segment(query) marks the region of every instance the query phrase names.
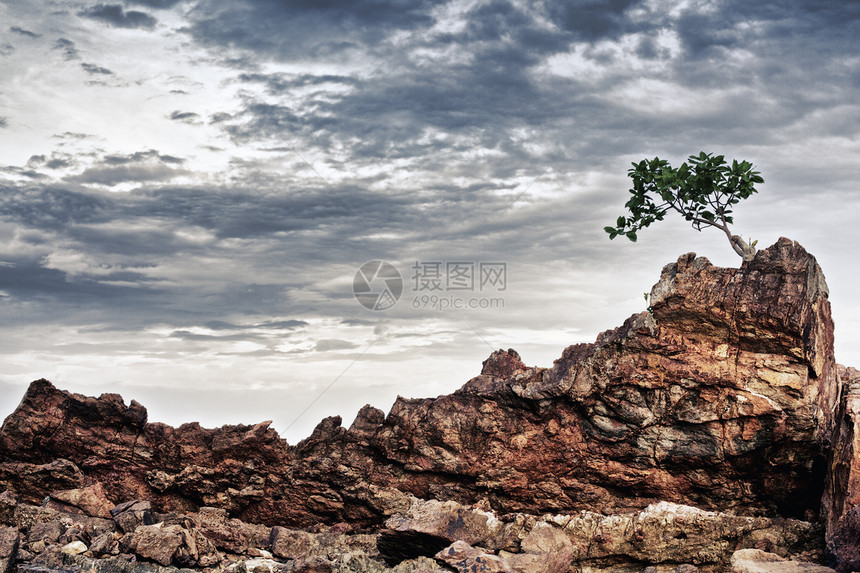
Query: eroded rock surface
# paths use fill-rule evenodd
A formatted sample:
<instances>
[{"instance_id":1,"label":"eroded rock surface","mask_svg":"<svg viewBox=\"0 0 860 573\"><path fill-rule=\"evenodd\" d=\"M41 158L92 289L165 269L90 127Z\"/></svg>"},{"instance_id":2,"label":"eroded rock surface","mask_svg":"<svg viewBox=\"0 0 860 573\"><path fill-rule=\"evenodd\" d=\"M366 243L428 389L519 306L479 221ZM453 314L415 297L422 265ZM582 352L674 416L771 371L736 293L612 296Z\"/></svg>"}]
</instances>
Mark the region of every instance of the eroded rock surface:
<instances>
[{"instance_id":1,"label":"eroded rock surface","mask_svg":"<svg viewBox=\"0 0 860 573\"><path fill-rule=\"evenodd\" d=\"M111 394L90 398L57 390L47 380L33 382L20 406L0 429L0 485L12 486L32 502L58 489L81 489L99 481L110 499L147 499L160 511L193 511L202 506L220 507L249 522L296 525L344 521L361 525L379 525L399 507L395 491L470 504L485 498L497 511L554 512L587 509L607 513L639 509L663 500L717 510L800 517L818 509L821 486L821 447L829 444L840 389L833 359L833 329L824 277L814 258L793 242L783 239L737 269L720 268L690 254L665 267L650 296L651 311L635 315L619 328L603 333L595 343L570 346L551 368L528 368L513 351L494 353L479 375L454 394L431 399L398 399L388 416L371 406L363 409L350 429L342 428L338 417L323 420L309 438L292 447L264 422L253 426L227 426L212 430L191 423L175 428L148 422L144 407ZM40 476L53 463L64 469L54 481L18 479L22 475Z\"/></svg>"},{"instance_id":2,"label":"eroded rock surface","mask_svg":"<svg viewBox=\"0 0 860 573\"><path fill-rule=\"evenodd\" d=\"M0 488L16 492L0 494L0 523L11 524L24 540L14 559L36 568L52 563L134 556L156 567L231 567L241 554L246 571L378 571L412 562L453 568L477 565L527 573L564 571L572 563L593 569L640 564L718 571L736 550L746 548L813 561L820 557L824 529L812 524L822 507L832 561L849 572L860 531L857 413L860 382L852 369L837 370L833 355L833 327L824 276L814 258L795 242L783 239L737 269L718 268L691 253L666 266L650 295L650 308L590 343L569 346L551 368L528 367L514 350L493 352L479 374L451 395L425 399L398 399L388 414L366 405L347 429L338 417L325 418L305 441L290 446L266 423L206 429L193 422L176 428L148 422L144 406L111 393L95 398L61 391L46 380L33 381L17 410L0 427Z\"/></svg>"}]
</instances>

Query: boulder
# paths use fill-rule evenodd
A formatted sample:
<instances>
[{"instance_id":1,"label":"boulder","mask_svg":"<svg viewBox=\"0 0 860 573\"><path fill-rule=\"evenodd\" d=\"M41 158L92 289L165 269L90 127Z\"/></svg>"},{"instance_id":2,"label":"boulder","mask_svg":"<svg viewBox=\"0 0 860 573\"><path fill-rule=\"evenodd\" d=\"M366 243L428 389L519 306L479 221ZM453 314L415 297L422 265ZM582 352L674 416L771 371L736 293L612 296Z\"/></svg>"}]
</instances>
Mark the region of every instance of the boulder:
<instances>
[{"instance_id":1,"label":"boulder","mask_svg":"<svg viewBox=\"0 0 860 573\"><path fill-rule=\"evenodd\" d=\"M817 564L805 562L787 560L777 555L757 549L745 549L734 552L731 560L732 573L834 573L834 569Z\"/></svg>"},{"instance_id":2,"label":"boulder","mask_svg":"<svg viewBox=\"0 0 860 573\"><path fill-rule=\"evenodd\" d=\"M171 565L180 548L185 542L185 531L178 525L163 527L156 525L143 525L138 527L131 533L127 534L122 543L126 546L128 550L143 558L151 560L164 566Z\"/></svg>"},{"instance_id":3,"label":"boulder","mask_svg":"<svg viewBox=\"0 0 860 573\"><path fill-rule=\"evenodd\" d=\"M107 498L102 484L98 482L92 485L82 488L52 492L48 504L56 509L68 511L79 511L90 516L110 519L112 515L111 509L115 506Z\"/></svg>"},{"instance_id":4,"label":"boulder","mask_svg":"<svg viewBox=\"0 0 860 573\"><path fill-rule=\"evenodd\" d=\"M4 527L0 526L0 573L10 573L18 553L21 539L21 536L17 528L11 527Z\"/></svg>"},{"instance_id":5,"label":"boulder","mask_svg":"<svg viewBox=\"0 0 860 573\"><path fill-rule=\"evenodd\" d=\"M506 560L496 555L490 554L477 548L473 547L464 541L456 541L436 554L436 559L461 573L514 573L514 571Z\"/></svg>"}]
</instances>

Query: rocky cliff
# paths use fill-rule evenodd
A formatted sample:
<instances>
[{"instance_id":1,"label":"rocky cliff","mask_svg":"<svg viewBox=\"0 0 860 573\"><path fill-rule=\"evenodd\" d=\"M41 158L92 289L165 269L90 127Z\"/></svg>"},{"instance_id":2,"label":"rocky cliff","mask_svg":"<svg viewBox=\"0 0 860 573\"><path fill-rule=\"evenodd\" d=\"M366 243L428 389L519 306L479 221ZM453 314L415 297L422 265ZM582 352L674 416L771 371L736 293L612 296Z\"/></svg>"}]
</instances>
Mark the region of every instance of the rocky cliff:
<instances>
[{"instance_id":1,"label":"rocky cliff","mask_svg":"<svg viewBox=\"0 0 860 573\"><path fill-rule=\"evenodd\" d=\"M366 405L348 430L337 417L323 420L308 439L290 446L266 424L205 429L194 423L175 428L148 422L145 408L111 393L95 399L58 390L45 380L35 381L0 431L0 489L12 489L26 502L38 502L55 492L98 486L105 495L101 510L125 500L146 500L160 512L198 512L201 507L218 508L249 523L296 527L340 523L375 529L410 509L408 499L441 500L470 506L477 503L498 514L633 514L665 502L742 516L817 519L832 443L855 440L836 415L844 400L833 354L833 327L824 276L815 259L796 243L783 238L738 269L718 268L691 253L666 266L650 295L650 308L598 337L595 343L569 346L551 368L527 367L514 351L498 351L487 359L480 374L452 395L416 400L399 399L388 414ZM857 492L827 486L840 503ZM58 508L79 507L68 499L50 498Z\"/></svg>"}]
</instances>

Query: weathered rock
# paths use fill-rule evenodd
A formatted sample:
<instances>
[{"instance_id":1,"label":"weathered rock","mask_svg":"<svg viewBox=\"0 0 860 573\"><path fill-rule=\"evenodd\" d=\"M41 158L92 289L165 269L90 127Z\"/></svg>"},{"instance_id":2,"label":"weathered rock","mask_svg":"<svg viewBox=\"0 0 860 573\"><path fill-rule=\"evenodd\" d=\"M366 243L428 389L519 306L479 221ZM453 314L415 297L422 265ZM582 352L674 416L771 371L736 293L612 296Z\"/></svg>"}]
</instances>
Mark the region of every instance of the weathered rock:
<instances>
[{"instance_id":1,"label":"weathered rock","mask_svg":"<svg viewBox=\"0 0 860 573\"><path fill-rule=\"evenodd\" d=\"M89 487L54 492L50 494L49 506L62 511L77 510L93 517L111 518L114 504L108 500L101 484L97 482Z\"/></svg>"},{"instance_id":2,"label":"weathered rock","mask_svg":"<svg viewBox=\"0 0 860 573\"><path fill-rule=\"evenodd\" d=\"M61 536L65 533L66 529L65 525L59 520L52 520L52 521L36 523L31 527L27 536L28 543L32 543L40 541L47 543L54 543L58 542Z\"/></svg>"},{"instance_id":3,"label":"weathered rock","mask_svg":"<svg viewBox=\"0 0 860 573\"><path fill-rule=\"evenodd\" d=\"M538 522L521 542L521 553L507 555L501 552L513 569L519 573L565 573L570 569L574 555L572 542L569 538L561 529L546 522Z\"/></svg>"},{"instance_id":4,"label":"weathered rock","mask_svg":"<svg viewBox=\"0 0 860 573\"><path fill-rule=\"evenodd\" d=\"M265 422L254 426L228 426L210 431L192 423L176 428L146 423L146 410L111 393L96 399L57 391L48 381L34 381L19 407L0 428L0 453L9 463L43 465L62 459L81 469L87 481L104 483L109 499L149 499L158 511L194 511L202 506L220 507L243 521L295 527L344 521L360 526L378 526L393 512L389 500L378 493L399 490L424 499L439 498L470 505L485 497L500 512L565 512L588 509L609 513L634 510L664 500L715 510L800 517L819 508L821 451L831 439L839 393L832 348L833 334L826 286L816 260L795 243L782 239L737 269L715 268L705 259L687 255L665 268L651 295L652 312L635 315L620 328L603 333L594 344L571 345L551 369L527 368L513 351L493 353L478 376L453 395L421 400L398 399L387 418L373 408L364 408L348 431L337 417L324 420L309 438L290 448ZM46 493L30 482L22 493L33 503Z\"/></svg>"},{"instance_id":5,"label":"weathered rock","mask_svg":"<svg viewBox=\"0 0 860 573\"><path fill-rule=\"evenodd\" d=\"M0 527L0 573L7 573L11 570L17 556L20 544L21 537L17 528L11 527Z\"/></svg>"},{"instance_id":6,"label":"weathered rock","mask_svg":"<svg viewBox=\"0 0 860 573\"><path fill-rule=\"evenodd\" d=\"M827 532L827 562L833 565L839 573L849 573L860 568L860 370L839 366L838 372L843 392L836 418L837 424L833 432L831 456L826 478L821 513Z\"/></svg>"},{"instance_id":7,"label":"weathered rock","mask_svg":"<svg viewBox=\"0 0 860 573\"><path fill-rule=\"evenodd\" d=\"M185 541L184 530L178 525L163 527L152 525L150 526L140 526L132 533L126 535L127 539L123 539L123 544L127 546L128 550L144 558L152 560L164 566L170 565Z\"/></svg>"},{"instance_id":8,"label":"weathered rock","mask_svg":"<svg viewBox=\"0 0 860 573\"><path fill-rule=\"evenodd\" d=\"M19 503L19 500L17 495L10 491L7 490L0 493L0 525L10 525L14 523L14 519L15 511Z\"/></svg>"},{"instance_id":9,"label":"weathered rock","mask_svg":"<svg viewBox=\"0 0 860 573\"><path fill-rule=\"evenodd\" d=\"M39 504L51 491L79 488L83 486L85 481L84 475L78 466L67 459L60 457L44 463L38 464L23 462L4 461L0 463L0 489L10 489L18 493L28 501ZM0 445L0 459L4 459L3 452L2 445ZM0 436L4 432L0 428Z\"/></svg>"},{"instance_id":10,"label":"weathered rock","mask_svg":"<svg viewBox=\"0 0 860 573\"><path fill-rule=\"evenodd\" d=\"M271 529L271 550L275 556L286 559L295 559L307 557L317 557L332 562L338 561L341 556L358 552L373 558L378 557L379 553L376 548L376 536L368 534L359 534L347 535L339 532L334 528L325 528L319 532L311 532L289 529L277 526Z\"/></svg>"},{"instance_id":11,"label":"weathered rock","mask_svg":"<svg viewBox=\"0 0 860 573\"><path fill-rule=\"evenodd\" d=\"M813 563L794 561L789 561L775 554L756 549L743 549L734 553L731 560L732 568L732 573L834 573L834 569Z\"/></svg>"},{"instance_id":12,"label":"weathered rock","mask_svg":"<svg viewBox=\"0 0 860 573\"><path fill-rule=\"evenodd\" d=\"M400 547L396 551L397 556L412 553L413 558L421 555L430 556L457 540L495 550L505 547L508 543L504 540L506 529L493 513L466 507L453 501L422 500L413 497L409 508L405 513L392 516L385 523L387 529L382 532L380 540L381 546L380 552L387 556L394 548ZM422 539L425 553L413 554L417 548L416 541Z\"/></svg>"},{"instance_id":13,"label":"weathered rock","mask_svg":"<svg viewBox=\"0 0 860 573\"><path fill-rule=\"evenodd\" d=\"M62 553L69 555L78 555L87 551L88 549L86 545L82 541L78 540L69 543L65 545L60 549Z\"/></svg>"},{"instance_id":14,"label":"weathered rock","mask_svg":"<svg viewBox=\"0 0 860 573\"><path fill-rule=\"evenodd\" d=\"M436 559L448 565L460 573L515 573L509 563L502 558L473 547L464 541L457 541L436 554Z\"/></svg>"},{"instance_id":15,"label":"weathered rock","mask_svg":"<svg viewBox=\"0 0 860 573\"><path fill-rule=\"evenodd\" d=\"M605 516L585 511L569 516L558 515L548 519L562 528L572 542L573 558L577 561L624 557L629 562L660 563L690 563L695 565L728 563L734 550L764 544L782 556L805 555L814 558L821 555L821 532L815 525L797 520L736 516L707 511L662 501L634 514Z\"/></svg>"},{"instance_id":16,"label":"weathered rock","mask_svg":"<svg viewBox=\"0 0 860 573\"><path fill-rule=\"evenodd\" d=\"M151 510L151 504L149 501L137 500L124 502L110 509L109 513L114 521L121 531L128 533L134 532L138 526L145 525L154 525L156 522Z\"/></svg>"},{"instance_id":17,"label":"weathered rock","mask_svg":"<svg viewBox=\"0 0 860 573\"><path fill-rule=\"evenodd\" d=\"M230 519L226 510L219 508L203 507L195 514L191 514L191 518L203 534L219 548L238 554L246 553L254 549L265 548L271 548L272 529L265 526L245 523L237 519Z\"/></svg>"}]
</instances>

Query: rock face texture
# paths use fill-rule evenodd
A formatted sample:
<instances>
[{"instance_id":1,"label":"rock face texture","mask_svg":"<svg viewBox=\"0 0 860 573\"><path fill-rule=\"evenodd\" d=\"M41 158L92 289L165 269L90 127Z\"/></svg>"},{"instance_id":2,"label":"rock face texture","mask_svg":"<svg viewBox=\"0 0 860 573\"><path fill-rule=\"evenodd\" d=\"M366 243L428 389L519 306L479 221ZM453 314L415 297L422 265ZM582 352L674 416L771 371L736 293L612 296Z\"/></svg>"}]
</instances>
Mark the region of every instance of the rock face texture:
<instances>
[{"instance_id":1,"label":"rock face texture","mask_svg":"<svg viewBox=\"0 0 860 573\"><path fill-rule=\"evenodd\" d=\"M358 532L342 526L317 526L308 530L262 526L228 518L223 510L208 507L192 513L161 513L150 510L147 502L132 499L111 509L111 519L26 504L9 492L0 493L0 566L3 572L44 573L51 571L106 573L190 573L188 569L234 573L407 573L448 568L465 573L500 571L511 573L567 573L575 563L586 571L618 571L617 567L658 563L682 571L723 571L737 553L764 547L770 559L782 559L786 556L816 558L820 552L820 539L815 525L797 520L729 516L663 502L629 516L604 516L588 512L537 517L523 514L498 515L484 508L403 496L406 510L391 517L383 530L371 533Z\"/></svg>"},{"instance_id":2,"label":"rock face texture","mask_svg":"<svg viewBox=\"0 0 860 573\"><path fill-rule=\"evenodd\" d=\"M616 558L659 563L640 546L660 546L659 533L635 532L656 509L676 515L671 508L693 506L703 515L679 517L699 522L725 511L734 514L731 527L750 532L768 528L755 519L815 519L830 467L824 518L833 536L851 511L860 486L842 478L854 471L854 449L831 464L826 456L832 447L853 448L858 438L848 413L859 407L844 398L842 388L849 378L833 361L833 326L824 275L813 257L794 241L782 239L736 269L718 268L691 253L666 266L650 295L650 308L589 344L570 345L551 368L527 367L513 350L493 352L478 375L453 394L431 399L398 399L388 414L366 405L348 430L338 417L323 419L310 437L291 447L267 423L206 429L192 423L175 428L147 422L146 408L112 393L93 398L58 390L46 379L33 382L17 410L0 427L0 489L14 490L24 502L39 503L47 496L50 509L112 519L125 534L141 533L122 547L157 563L212 558L198 532L221 531L233 548L261 547L257 532L227 532L229 520L284 528L343 523L373 530L381 529L380 554L390 563L410 556L408 547L421 547L420 557L436 557L450 567L475 561L522 570L549 552L579 560ZM489 538L445 534L445 511L435 508L436 522L418 519L412 497L466 508L478 504L486 514L464 513L459 518L480 530L482 520L498 526ZM495 516L546 513L570 517L551 526L567 531L521 547ZM733 549L748 545L736 535L729 542L715 525L718 549L703 547L701 563L727 562ZM157 528L152 516L158 512L205 515L210 525L175 523ZM282 556L302 538L272 530ZM691 555L682 542L671 560ZM623 526L599 519L625 514ZM589 531L579 546L573 531ZM773 539L757 549L773 552ZM504 559L501 552L516 550L516 558ZM564 571L566 557L552 567ZM137 505L112 507L132 499Z\"/></svg>"},{"instance_id":3,"label":"rock face texture","mask_svg":"<svg viewBox=\"0 0 860 573\"><path fill-rule=\"evenodd\" d=\"M836 418L832 441L832 451L822 503L822 517L827 533L827 550L828 562L834 565L840 573L847 573L860 569L860 371L839 366L838 373L842 384L843 392Z\"/></svg>"},{"instance_id":4,"label":"rock face texture","mask_svg":"<svg viewBox=\"0 0 860 573\"><path fill-rule=\"evenodd\" d=\"M659 501L691 504L705 509L796 516L818 509L823 467L819 444L829 443L841 383L834 370L832 321L823 275L814 258L785 238L738 269L718 268L691 254L666 267L651 294L651 311L632 316L622 327L601 334L595 343L570 346L552 368L527 368L513 352L494 352L479 375L454 394L432 399L398 400L388 415L366 406L348 431L336 417L323 420L309 438L291 447L265 423L208 430L192 423L176 428L147 423L146 410L134 400L127 406L117 394L91 398L59 391L44 379L33 383L18 409L0 428L0 485L15 475L16 489L33 502L53 491L100 483L111 500L148 499L160 510L192 511L203 505L219 507L247 521L300 525L342 521L374 525L392 513L385 490L394 489L420 497L472 503L485 498L497 511L552 512L584 509L611 512L639 509ZM51 463L64 466L49 485L40 477Z\"/></svg>"}]
</instances>

